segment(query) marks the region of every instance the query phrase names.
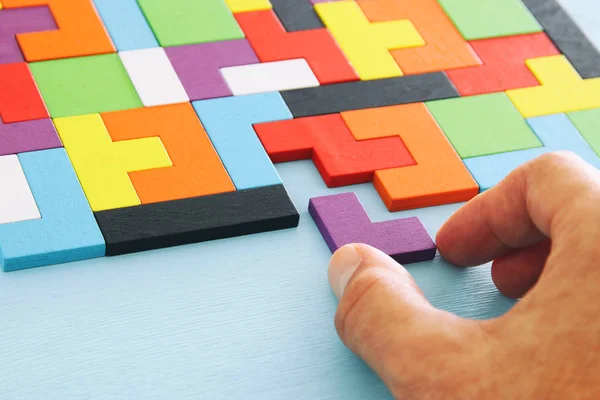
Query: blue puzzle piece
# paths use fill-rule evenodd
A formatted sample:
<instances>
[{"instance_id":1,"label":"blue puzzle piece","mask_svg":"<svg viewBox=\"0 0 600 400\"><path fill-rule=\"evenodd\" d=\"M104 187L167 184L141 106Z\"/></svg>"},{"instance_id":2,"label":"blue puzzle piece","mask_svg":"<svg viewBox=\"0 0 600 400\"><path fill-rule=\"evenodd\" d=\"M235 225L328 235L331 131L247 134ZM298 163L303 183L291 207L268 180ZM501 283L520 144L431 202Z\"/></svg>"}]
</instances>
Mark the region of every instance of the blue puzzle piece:
<instances>
[{"instance_id":1,"label":"blue puzzle piece","mask_svg":"<svg viewBox=\"0 0 600 400\"><path fill-rule=\"evenodd\" d=\"M570 120L565 114L555 114L527 119L528 123L542 142L545 147L517 151L464 159L465 164L483 191L487 190L497 184L515 169L521 165L545 153L563 150L573 151L589 163L600 169L600 159Z\"/></svg>"},{"instance_id":2,"label":"blue puzzle piece","mask_svg":"<svg viewBox=\"0 0 600 400\"><path fill-rule=\"evenodd\" d=\"M281 179L256 134L253 124L293 119L292 114L278 92L271 92L258 94L205 100L193 102L196 111L222 161L237 189L240 190L282 184Z\"/></svg>"},{"instance_id":3,"label":"blue puzzle piece","mask_svg":"<svg viewBox=\"0 0 600 400\"><path fill-rule=\"evenodd\" d=\"M136 0L94 0L97 9L115 45L119 51L133 50L160 47L152 30L149 25Z\"/></svg>"},{"instance_id":4,"label":"blue puzzle piece","mask_svg":"<svg viewBox=\"0 0 600 400\"><path fill-rule=\"evenodd\" d=\"M0 224L0 264L5 272L105 256L105 242L69 159L63 148L19 154L19 159L42 217L38 219L5 224Z\"/></svg>"}]
</instances>

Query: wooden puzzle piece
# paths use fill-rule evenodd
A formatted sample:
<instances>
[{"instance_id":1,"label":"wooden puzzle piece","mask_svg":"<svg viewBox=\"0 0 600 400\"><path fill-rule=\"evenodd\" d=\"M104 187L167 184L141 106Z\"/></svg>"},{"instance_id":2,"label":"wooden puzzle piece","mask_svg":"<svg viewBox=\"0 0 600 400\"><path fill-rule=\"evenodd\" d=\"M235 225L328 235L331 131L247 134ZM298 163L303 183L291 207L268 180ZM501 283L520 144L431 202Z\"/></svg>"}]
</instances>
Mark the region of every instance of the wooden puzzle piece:
<instances>
[{"instance_id":1,"label":"wooden puzzle piece","mask_svg":"<svg viewBox=\"0 0 600 400\"><path fill-rule=\"evenodd\" d=\"M389 211L398 211L468 201L478 193L479 188L460 158L423 103L402 105L343 112L342 116L356 140L363 141L388 137L399 137L403 142L415 161L415 165L398 168L377 170L373 183Z\"/></svg>"},{"instance_id":2,"label":"wooden puzzle piece","mask_svg":"<svg viewBox=\"0 0 600 400\"><path fill-rule=\"evenodd\" d=\"M18 157L15 155L8 155L6 156L0 156L0 189L2 194L0 196L0 225L4 224L42 218L39 211L28 183L20 164ZM0 241L0 250L1 248L1 239Z\"/></svg>"},{"instance_id":3,"label":"wooden puzzle piece","mask_svg":"<svg viewBox=\"0 0 600 400\"><path fill-rule=\"evenodd\" d=\"M454 86L449 80L445 73L429 73L431 74L414 75L371 81L364 81L348 82L305 89L301 89L282 92L283 98L295 118L335 113L352 110L410 103L458 97L459 95Z\"/></svg>"},{"instance_id":4,"label":"wooden puzzle piece","mask_svg":"<svg viewBox=\"0 0 600 400\"><path fill-rule=\"evenodd\" d=\"M264 149L253 128L253 124L292 119L292 115L278 92L257 94L199 101L192 103L212 142L236 188L241 190L281 184L281 179Z\"/></svg>"},{"instance_id":5,"label":"wooden puzzle piece","mask_svg":"<svg viewBox=\"0 0 600 400\"><path fill-rule=\"evenodd\" d=\"M305 59L296 59L294 60L289 60L230 67L221 69L221 73L230 89L234 95L243 95L296 89L320 86L319 82Z\"/></svg>"},{"instance_id":6,"label":"wooden puzzle piece","mask_svg":"<svg viewBox=\"0 0 600 400\"><path fill-rule=\"evenodd\" d=\"M165 52L163 48L146 49L120 52L119 56L144 106L148 107L162 105L189 102L189 99L185 90Z\"/></svg>"},{"instance_id":7,"label":"wooden puzzle piece","mask_svg":"<svg viewBox=\"0 0 600 400\"><path fill-rule=\"evenodd\" d=\"M341 1L316 4L315 9L338 43L352 65L362 80L380 79L401 76L403 73L389 51L393 49L422 46L426 44L411 22L407 20L370 23L357 3L353 1Z\"/></svg>"},{"instance_id":8,"label":"wooden puzzle piece","mask_svg":"<svg viewBox=\"0 0 600 400\"><path fill-rule=\"evenodd\" d=\"M354 193L344 193L335 195L313 198L309 201L309 212L332 253L347 244L360 243L372 246L387 254L401 264L405 264L431 260L435 257L437 249L435 244L425 228L417 217L399 219L373 223L367 214Z\"/></svg>"},{"instance_id":9,"label":"wooden puzzle piece","mask_svg":"<svg viewBox=\"0 0 600 400\"><path fill-rule=\"evenodd\" d=\"M51 116L55 118L81 115L142 107L142 103L117 53L104 55L57 60L29 64L30 68Z\"/></svg>"},{"instance_id":10,"label":"wooden puzzle piece","mask_svg":"<svg viewBox=\"0 0 600 400\"><path fill-rule=\"evenodd\" d=\"M245 36L237 24L230 10L223 0L138 0L139 4L162 47L166 47L200 43L214 42L226 40L241 39Z\"/></svg>"},{"instance_id":11,"label":"wooden puzzle piece","mask_svg":"<svg viewBox=\"0 0 600 400\"><path fill-rule=\"evenodd\" d=\"M213 195L111 210L94 213L106 241L106 254L111 256L200 242L234 237L297 227L299 222L299 213L282 185L271 186Z\"/></svg>"},{"instance_id":12,"label":"wooden puzzle piece","mask_svg":"<svg viewBox=\"0 0 600 400\"><path fill-rule=\"evenodd\" d=\"M28 62L101 54L116 52L115 48L100 19L91 0L2 0L6 9L48 5L59 30L17 34L17 39L25 57Z\"/></svg>"},{"instance_id":13,"label":"wooden puzzle piece","mask_svg":"<svg viewBox=\"0 0 600 400\"><path fill-rule=\"evenodd\" d=\"M54 119L56 127L90 204L93 211L98 211L141 204L133 185L127 172L157 168L168 167L173 165L160 139L156 137L113 142L99 114Z\"/></svg>"},{"instance_id":14,"label":"wooden puzzle piece","mask_svg":"<svg viewBox=\"0 0 600 400\"><path fill-rule=\"evenodd\" d=\"M294 32L287 32L273 11L259 11L237 14L236 18L261 62L279 61L288 59L305 58L321 84L327 84L358 80L358 76L327 29L316 29ZM303 2L290 2L286 0L286 4L299 4Z\"/></svg>"},{"instance_id":15,"label":"wooden puzzle piece","mask_svg":"<svg viewBox=\"0 0 600 400\"><path fill-rule=\"evenodd\" d=\"M51 119L45 119L5 124L0 120L0 156L47 149L62 147L62 144L59 138L53 123Z\"/></svg>"},{"instance_id":16,"label":"wooden puzzle piece","mask_svg":"<svg viewBox=\"0 0 600 400\"><path fill-rule=\"evenodd\" d=\"M540 84L525 63L527 59L555 55L560 53L544 32L535 34L514 36L481 40L470 42L473 47L483 62L482 66L447 71L448 76L463 96L469 96L488 93L502 92L508 90L536 86Z\"/></svg>"},{"instance_id":17,"label":"wooden puzzle piece","mask_svg":"<svg viewBox=\"0 0 600 400\"><path fill-rule=\"evenodd\" d=\"M303 31L324 28L324 26L321 20L315 11L313 6L310 2L306 1L272 0L273 9L279 19L287 32Z\"/></svg>"},{"instance_id":18,"label":"wooden puzzle piece","mask_svg":"<svg viewBox=\"0 0 600 400\"><path fill-rule=\"evenodd\" d=\"M462 159L538 147L543 146L537 137L504 92L430 102L426 105Z\"/></svg>"},{"instance_id":19,"label":"wooden puzzle piece","mask_svg":"<svg viewBox=\"0 0 600 400\"><path fill-rule=\"evenodd\" d=\"M146 204L215 194L234 191L235 187L212 145L191 104L186 103L159 107L145 108L107 113L101 115L108 131L113 141L121 141L151 137L159 137L172 162L173 167L129 172L129 177L142 204Z\"/></svg>"},{"instance_id":20,"label":"wooden puzzle piece","mask_svg":"<svg viewBox=\"0 0 600 400\"><path fill-rule=\"evenodd\" d=\"M181 81L185 88L190 100L200 100L231 96L232 93L220 72L221 68L241 65L254 64L260 62L249 43L246 39L234 40L165 48L165 50Z\"/></svg>"},{"instance_id":21,"label":"wooden puzzle piece","mask_svg":"<svg viewBox=\"0 0 600 400\"><path fill-rule=\"evenodd\" d=\"M581 134L598 155L600 156L600 108L574 112L567 114L570 119Z\"/></svg>"},{"instance_id":22,"label":"wooden puzzle piece","mask_svg":"<svg viewBox=\"0 0 600 400\"><path fill-rule=\"evenodd\" d=\"M564 55L559 55L526 60L526 64L540 82L541 86L506 91L509 97L525 118L561 113L571 112L595 108L600 108L600 78L582 79Z\"/></svg>"},{"instance_id":23,"label":"wooden puzzle piece","mask_svg":"<svg viewBox=\"0 0 600 400\"><path fill-rule=\"evenodd\" d=\"M414 164L413 160L400 138L388 138L358 142L353 138L352 134L339 114L332 114L323 116L311 117L255 125L255 129L262 143L274 163L285 162L312 158L316 166L328 187L336 187L369 182L373 180L374 172L381 169L400 167Z\"/></svg>"},{"instance_id":24,"label":"wooden puzzle piece","mask_svg":"<svg viewBox=\"0 0 600 400\"><path fill-rule=\"evenodd\" d=\"M271 9L272 7L270 0L225 0L225 2L230 9L233 13L237 13L253 11Z\"/></svg>"},{"instance_id":25,"label":"wooden puzzle piece","mask_svg":"<svg viewBox=\"0 0 600 400\"><path fill-rule=\"evenodd\" d=\"M392 50L391 54L405 74L417 74L449 70L449 69L482 65L480 61L469 44L465 41L439 4L437 0L420 0L416 2L412 0L357 0L358 3L369 20L375 22L380 22L394 20L410 20L424 39L425 43L424 47L418 47Z\"/></svg>"},{"instance_id":26,"label":"wooden puzzle piece","mask_svg":"<svg viewBox=\"0 0 600 400\"><path fill-rule=\"evenodd\" d=\"M29 8L5 9L0 12L0 64L22 62L24 58L16 38L19 33L44 31L57 29L54 19L48 7L27 7Z\"/></svg>"},{"instance_id":27,"label":"wooden puzzle piece","mask_svg":"<svg viewBox=\"0 0 600 400\"><path fill-rule=\"evenodd\" d=\"M69 159L64 149L53 149L20 154L18 157L42 218L0 225L0 264L5 272L100 257L105 255L104 241Z\"/></svg>"},{"instance_id":28,"label":"wooden puzzle piece","mask_svg":"<svg viewBox=\"0 0 600 400\"><path fill-rule=\"evenodd\" d=\"M137 0L94 0L97 10L117 49L121 51L133 50L160 47L148 23L139 6Z\"/></svg>"},{"instance_id":29,"label":"wooden puzzle piece","mask_svg":"<svg viewBox=\"0 0 600 400\"><path fill-rule=\"evenodd\" d=\"M10 123L41 119L49 117L46 107L42 99L27 63L13 63L11 64L0 64L0 116L3 122L7 124Z\"/></svg>"},{"instance_id":30,"label":"wooden puzzle piece","mask_svg":"<svg viewBox=\"0 0 600 400\"><path fill-rule=\"evenodd\" d=\"M587 79L600 77L600 53L561 5L555 0L523 0L525 4L537 19L545 31L559 49L566 57L574 67L582 78Z\"/></svg>"},{"instance_id":31,"label":"wooden puzzle piece","mask_svg":"<svg viewBox=\"0 0 600 400\"><path fill-rule=\"evenodd\" d=\"M533 33L544 31L542 27L521 0L438 0L441 5L466 40L473 40Z\"/></svg>"},{"instance_id":32,"label":"wooden puzzle piece","mask_svg":"<svg viewBox=\"0 0 600 400\"><path fill-rule=\"evenodd\" d=\"M530 149L467 159L464 161L483 191L487 190L496 185L515 169L521 165L545 153L565 150L574 152L596 168L600 168L600 159L565 114L555 114L530 119L528 122L544 144L543 148Z\"/></svg>"}]
</instances>

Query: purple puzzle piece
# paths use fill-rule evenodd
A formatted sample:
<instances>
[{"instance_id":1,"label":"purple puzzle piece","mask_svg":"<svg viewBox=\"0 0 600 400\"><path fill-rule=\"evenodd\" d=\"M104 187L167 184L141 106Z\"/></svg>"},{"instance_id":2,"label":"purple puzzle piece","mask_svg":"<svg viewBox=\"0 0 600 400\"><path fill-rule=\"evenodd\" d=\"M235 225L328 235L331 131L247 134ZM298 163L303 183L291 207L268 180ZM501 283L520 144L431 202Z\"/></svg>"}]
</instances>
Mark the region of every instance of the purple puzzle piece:
<instances>
[{"instance_id":1,"label":"purple puzzle piece","mask_svg":"<svg viewBox=\"0 0 600 400\"><path fill-rule=\"evenodd\" d=\"M25 61L16 38L16 34L21 33L35 32L58 29L54 19L48 7L45 6L41 7L31 7L12 9L4 9L0 10L0 64L19 62Z\"/></svg>"},{"instance_id":2,"label":"purple puzzle piece","mask_svg":"<svg viewBox=\"0 0 600 400\"><path fill-rule=\"evenodd\" d=\"M219 68L259 63L258 58L247 39L240 39L210 43L196 44L164 48L172 64L192 101L231 96L232 93L220 72Z\"/></svg>"},{"instance_id":3,"label":"purple puzzle piece","mask_svg":"<svg viewBox=\"0 0 600 400\"><path fill-rule=\"evenodd\" d=\"M332 252L347 244L354 243L362 243L370 245L388 254L398 262L404 264L430 260L434 258L437 250L436 246L421 222L417 217L373 223L370 219L354 193L347 193L310 199L309 212L326 242Z\"/></svg>"},{"instance_id":4,"label":"purple puzzle piece","mask_svg":"<svg viewBox=\"0 0 600 400\"><path fill-rule=\"evenodd\" d=\"M59 138L54 125L51 119L45 119L5 124L0 120L0 156L47 149L63 147Z\"/></svg>"}]
</instances>

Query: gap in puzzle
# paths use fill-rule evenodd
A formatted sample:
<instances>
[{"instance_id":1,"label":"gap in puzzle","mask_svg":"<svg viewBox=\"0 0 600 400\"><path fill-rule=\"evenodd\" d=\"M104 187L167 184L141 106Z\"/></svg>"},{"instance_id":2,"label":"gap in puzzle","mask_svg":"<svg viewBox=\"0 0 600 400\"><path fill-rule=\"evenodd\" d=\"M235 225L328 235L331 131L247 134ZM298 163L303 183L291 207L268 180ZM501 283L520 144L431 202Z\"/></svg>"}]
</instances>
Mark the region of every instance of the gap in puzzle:
<instances>
[{"instance_id":1,"label":"gap in puzzle","mask_svg":"<svg viewBox=\"0 0 600 400\"><path fill-rule=\"evenodd\" d=\"M390 212L466 201L494 185L520 164L549 151L570 150L600 167L600 55L556 0L0 0L0 261L4 272L296 227L300 218L273 164L311 158L329 188L372 182ZM370 243L405 263L434 258L435 245L417 218L372 223L353 193L311 199L309 211L331 251L349 242Z\"/></svg>"}]
</instances>

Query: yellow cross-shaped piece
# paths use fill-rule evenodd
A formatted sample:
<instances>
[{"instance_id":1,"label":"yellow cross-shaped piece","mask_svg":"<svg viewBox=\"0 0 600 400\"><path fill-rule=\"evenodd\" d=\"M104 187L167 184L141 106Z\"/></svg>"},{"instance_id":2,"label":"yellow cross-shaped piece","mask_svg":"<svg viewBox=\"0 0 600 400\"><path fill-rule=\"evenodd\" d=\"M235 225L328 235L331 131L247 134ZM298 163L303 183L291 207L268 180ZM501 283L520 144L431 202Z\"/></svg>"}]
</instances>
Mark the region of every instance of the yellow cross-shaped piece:
<instances>
[{"instance_id":1,"label":"yellow cross-shaped piece","mask_svg":"<svg viewBox=\"0 0 600 400\"><path fill-rule=\"evenodd\" d=\"M225 0L227 5L233 13L253 11L271 9L272 6L269 0ZM292 1L297 1L295 0L289 0Z\"/></svg>"}]
</instances>

